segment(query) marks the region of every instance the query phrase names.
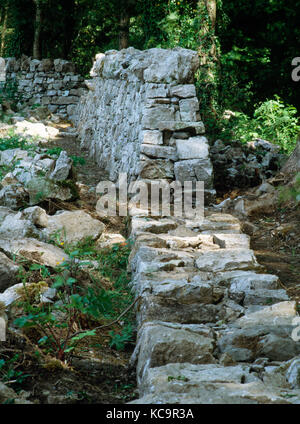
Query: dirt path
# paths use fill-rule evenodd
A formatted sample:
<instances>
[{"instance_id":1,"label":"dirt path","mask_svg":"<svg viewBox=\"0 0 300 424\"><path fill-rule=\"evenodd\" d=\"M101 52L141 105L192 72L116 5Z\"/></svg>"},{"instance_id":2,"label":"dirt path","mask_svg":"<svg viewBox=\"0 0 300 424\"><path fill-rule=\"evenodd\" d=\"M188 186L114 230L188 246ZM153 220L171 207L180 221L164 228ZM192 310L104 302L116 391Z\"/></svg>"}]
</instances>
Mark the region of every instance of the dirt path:
<instances>
[{"instance_id":1,"label":"dirt path","mask_svg":"<svg viewBox=\"0 0 300 424\"><path fill-rule=\"evenodd\" d=\"M251 246L255 253L260 264L264 265L269 273L278 275L281 281L291 298L300 302L300 207L291 203L282 208L278 208L272 215L265 215L257 216L251 219L252 222L258 229L251 238Z\"/></svg>"}]
</instances>

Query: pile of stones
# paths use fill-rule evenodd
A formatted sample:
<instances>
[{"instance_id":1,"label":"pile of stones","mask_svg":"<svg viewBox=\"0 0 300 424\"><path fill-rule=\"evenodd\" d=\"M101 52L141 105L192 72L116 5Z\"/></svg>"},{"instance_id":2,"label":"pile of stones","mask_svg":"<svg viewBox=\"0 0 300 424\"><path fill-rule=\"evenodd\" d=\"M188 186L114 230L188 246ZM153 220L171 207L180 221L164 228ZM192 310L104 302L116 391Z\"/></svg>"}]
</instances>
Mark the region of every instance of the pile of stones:
<instances>
[{"instance_id":1,"label":"pile of stones","mask_svg":"<svg viewBox=\"0 0 300 424\"><path fill-rule=\"evenodd\" d=\"M218 140L212 145L210 150L214 171L214 184L218 192L224 193L236 188L242 188L255 187L267 179L276 175L281 167L284 160L285 156L279 153L281 147L261 139L256 139L251 142L244 144L237 140L230 142L230 144L225 144L222 140Z\"/></svg>"}]
</instances>

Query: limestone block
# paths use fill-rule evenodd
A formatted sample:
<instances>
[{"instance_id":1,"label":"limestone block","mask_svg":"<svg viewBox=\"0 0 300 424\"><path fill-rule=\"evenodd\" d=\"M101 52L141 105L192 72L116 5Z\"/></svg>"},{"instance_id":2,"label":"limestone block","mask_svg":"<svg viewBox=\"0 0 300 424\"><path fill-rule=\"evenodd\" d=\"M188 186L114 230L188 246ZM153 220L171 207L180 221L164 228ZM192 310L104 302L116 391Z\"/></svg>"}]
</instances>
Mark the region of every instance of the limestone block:
<instances>
[{"instance_id":1,"label":"limestone block","mask_svg":"<svg viewBox=\"0 0 300 424\"><path fill-rule=\"evenodd\" d=\"M46 229L44 231L45 235L49 236L53 233L60 231L62 241L70 243L75 243L79 241L83 240L87 237L91 237L93 239L97 239L102 233L105 227L103 223L98 220L91 217L90 215L83 211L79 210L80 211L73 211L71 212L67 211L53 215L48 217L48 221Z\"/></svg>"},{"instance_id":2,"label":"limestone block","mask_svg":"<svg viewBox=\"0 0 300 424\"><path fill-rule=\"evenodd\" d=\"M157 144L159 145L163 144L163 136L162 132L156 130L150 131L151 130L147 130L142 132L142 143L145 144Z\"/></svg>"},{"instance_id":3,"label":"limestone block","mask_svg":"<svg viewBox=\"0 0 300 424\"><path fill-rule=\"evenodd\" d=\"M215 361L213 354L215 344L213 331L210 328L203 325L186 325L166 323L158 321L156 322L150 322L143 325L138 334L138 342L132 359L132 363L137 356L137 371L138 381L141 381L147 369L165 365L169 363L183 363L188 362L193 364L214 363Z\"/></svg>"},{"instance_id":4,"label":"limestone block","mask_svg":"<svg viewBox=\"0 0 300 424\"><path fill-rule=\"evenodd\" d=\"M168 160L176 161L178 157L177 154L176 149L172 147L168 146L162 146L146 144L142 144L140 148L141 153L153 158L161 158L170 159Z\"/></svg>"},{"instance_id":5,"label":"limestone block","mask_svg":"<svg viewBox=\"0 0 300 424\"><path fill-rule=\"evenodd\" d=\"M191 137L187 140L176 139L176 144L179 160L187 159L207 159L209 152L208 143L207 138L202 136L203 137Z\"/></svg>"},{"instance_id":6,"label":"limestone block","mask_svg":"<svg viewBox=\"0 0 300 424\"><path fill-rule=\"evenodd\" d=\"M244 269L248 270L260 268L254 255L253 251L249 249L222 249L211 252L206 252L202 254L200 253L196 262L197 267L202 271L206 271L215 272L225 270L223 271L228 271L238 269Z\"/></svg>"},{"instance_id":7,"label":"limestone block","mask_svg":"<svg viewBox=\"0 0 300 424\"><path fill-rule=\"evenodd\" d=\"M170 92L171 96L175 96L181 98L185 98L196 97L196 90L194 84L183 84L185 85L180 85L174 86L170 88Z\"/></svg>"},{"instance_id":8,"label":"limestone block","mask_svg":"<svg viewBox=\"0 0 300 424\"><path fill-rule=\"evenodd\" d=\"M142 124L145 129L157 129L160 122L163 121L170 121L175 120L175 113L174 106L164 105L157 105L154 107L148 108L144 108L143 113L143 115Z\"/></svg>"},{"instance_id":9,"label":"limestone block","mask_svg":"<svg viewBox=\"0 0 300 424\"><path fill-rule=\"evenodd\" d=\"M194 159L190 160L186 160L178 161L174 164L174 171L176 179L182 183L185 181L204 181L204 188L207 189L212 187L213 181L213 172L211 163L209 159Z\"/></svg>"}]
</instances>

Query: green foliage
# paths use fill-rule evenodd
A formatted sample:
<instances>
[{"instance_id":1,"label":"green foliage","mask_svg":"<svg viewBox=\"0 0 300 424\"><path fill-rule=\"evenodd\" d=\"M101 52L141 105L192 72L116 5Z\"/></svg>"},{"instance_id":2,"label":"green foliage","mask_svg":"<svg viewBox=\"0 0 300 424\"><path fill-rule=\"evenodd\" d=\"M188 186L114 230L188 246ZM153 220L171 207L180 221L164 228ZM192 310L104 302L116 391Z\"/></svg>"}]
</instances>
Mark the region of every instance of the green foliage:
<instances>
[{"instance_id":1,"label":"green foliage","mask_svg":"<svg viewBox=\"0 0 300 424\"><path fill-rule=\"evenodd\" d=\"M15 134L11 129L5 137L0 137L0 152L10 149L14 149L19 148L23 150L27 150L29 152L34 152L36 146L32 144L26 139L19 135ZM0 182L5 175L13 170L19 161L17 159L11 163L6 165L0 165Z\"/></svg>"},{"instance_id":2,"label":"green foliage","mask_svg":"<svg viewBox=\"0 0 300 424\"><path fill-rule=\"evenodd\" d=\"M282 203L292 200L297 204L299 204L300 202L300 173L298 173L295 178L295 181L293 185L289 187L279 187L279 202Z\"/></svg>"},{"instance_id":3,"label":"green foliage","mask_svg":"<svg viewBox=\"0 0 300 424\"><path fill-rule=\"evenodd\" d=\"M227 120L224 127L234 138L246 143L256 138L264 139L280 146L282 153L289 154L293 151L296 145L297 138L300 131L299 119L297 117L297 111L295 107L289 105L285 105L283 101L276 95L275 98L264 102L257 106L255 110L252 118L243 113L236 112L234 116Z\"/></svg>"},{"instance_id":4,"label":"green foliage","mask_svg":"<svg viewBox=\"0 0 300 424\"><path fill-rule=\"evenodd\" d=\"M113 250L108 249L102 252L98 252L92 239L88 238L75 246L67 245L63 246L71 258L57 265L56 272L52 274L47 267L36 264L31 265L28 271L21 270L19 276L24 286L24 292L18 306L22 308L23 314L13 322L20 328L37 328L43 336L38 340L38 344L45 350L60 359L67 359L82 339L97 335L94 329L82 329L81 325L82 319L96 323L104 319L113 321L132 301L132 296L127 293L129 278L125 270L127 265L129 250L128 246L114 246ZM116 282L112 290L105 290L96 278L90 275L93 285L83 286L81 282L82 271L87 273L92 259L99 261L99 274L110 278ZM125 324L120 334L112 332L111 337L111 346L119 350L124 348L126 344L132 339L134 317L128 313L123 319ZM51 287L57 290L56 299L53 303L40 303L40 296L47 286L44 281L29 285L25 284L32 272L39 272L41 278L52 281ZM60 235L56 234L52 239L55 244L62 246Z\"/></svg>"},{"instance_id":5,"label":"green foliage","mask_svg":"<svg viewBox=\"0 0 300 424\"><path fill-rule=\"evenodd\" d=\"M4 151L4 150L20 148L20 149L24 150L28 147L28 143L27 140L13 133L11 133L11 134L5 137L1 137L0 140L0 151Z\"/></svg>"},{"instance_id":6,"label":"green foliage","mask_svg":"<svg viewBox=\"0 0 300 424\"><path fill-rule=\"evenodd\" d=\"M73 161L74 168L75 167L79 165L83 165L81 166L85 165L86 162L84 158L79 156L72 155L70 156Z\"/></svg>"},{"instance_id":7,"label":"green foliage","mask_svg":"<svg viewBox=\"0 0 300 424\"><path fill-rule=\"evenodd\" d=\"M30 377L30 374L26 374L19 370L21 361L20 354L16 354L10 358L4 359L0 359L0 380L4 383L12 385L15 390L19 390L21 388L22 384L26 378Z\"/></svg>"},{"instance_id":8,"label":"green foliage","mask_svg":"<svg viewBox=\"0 0 300 424\"><path fill-rule=\"evenodd\" d=\"M79 156L73 155L70 156L73 161L74 168L75 167L79 165L85 165L86 162L84 158ZM48 149L46 152L47 155L58 157L63 150L62 148L58 147L53 147L55 148Z\"/></svg>"},{"instance_id":9,"label":"green foliage","mask_svg":"<svg viewBox=\"0 0 300 424\"><path fill-rule=\"evenodd\" d=\"M86 337L95 336L94 330L80 332L78 335L74 328L74 324L78 325L82 315L90 316L94 318L99 318L111 305L109 295L104 290L89 288L86 294L81 294L83 289L78 282L77 275L81 268L81 265L76 263L75 259L76 253L71 257L70 261L66 261L59 265L58 273L52 277L53 281L52 288L57 289L57 296L58 300L53 303L37 303L37 298L32 299L25 284L24 287L25 298L18 305L22 307L25 314L14 321L15 325L21 328L37 327L44 336L39 339L38 344L46 348L47 351L55 355L58 359L62 359L73 350L79 341ZM39 291L38 297L43 292ZM41 270L45 273L45 271L41 266Z\"/></svg>"},{"instance_id":10,"label":"green foliage","mask_svg":"<svg viewBox=\"0 0 300 424\"><path fill-rule=\"evenodd\" d=\"M5 83L0 83L0 103L8 102L10 106L13 110L17 110L17 105L22 102L23 98L21 94L18 90L18 81L15 77L14 79L7 79Z\"/></svg>"},{"instance_id":11,"label":"green foliage","mask_svg":"<svg viewBox=\"0 0 300 424\"><path fill-rule=\"evenodd\" d=\"M115 347L117 351L118 350L122 350L127 346L125 345L132 341L133 333L133 329L131 324L128 324L122 329L121 334L115 333L114 331L110 331L109 334L111 336L110 347Z\"/></svg>"},{"instance_id":12,"label":"green foliage","mask_svg":"<svg viewBox=\"0 0 300 424\"><path fill-rule=\"evenodd\" d=\"M59 147L53 147L55 148L48 149L46 152L46 154L55 156L59 156L63 149Z\"/></svg>"}]
</instances>

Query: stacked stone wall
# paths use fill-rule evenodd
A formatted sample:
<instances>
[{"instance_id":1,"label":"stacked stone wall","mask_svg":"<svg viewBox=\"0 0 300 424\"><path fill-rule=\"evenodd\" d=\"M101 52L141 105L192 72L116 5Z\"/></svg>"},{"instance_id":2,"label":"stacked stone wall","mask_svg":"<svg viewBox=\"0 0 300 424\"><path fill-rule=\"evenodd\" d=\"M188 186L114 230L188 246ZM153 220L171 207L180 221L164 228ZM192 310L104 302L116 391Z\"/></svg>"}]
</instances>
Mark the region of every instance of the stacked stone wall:
<instances>
[{"instance_id":1,"label":"stacked stone wall","mask_svg":"<svg viewBox=\"0 0 300 424\"><path fill-rule=\"evenodd\" d=\"M148 180L159 179L186 181L204 181L207 195L214 195L212 168L209 156L209 147L204 125L201 119L194 81L194 75L199 65L197 52L179 48L171 50L155 49L143 51L131 48L121 51L111 51L97 55L91 73L92 79L85 82L89 89L88 93L82 97L77 110L76 123L82 146L88 149L99 165L109 171L111 180L117 180L119 172L126 172L131 180L140 179Z\"/></svg>"},{"instance_id":2,"label":"stacked stone wall","mask_svg":"<svg viewBox=\"0 0 300 424\"><path fill-rule=\"evenodd\" d=\"M26 102L30 105L38 104L43 106L47 106L50 112L59 114L64 118L70 117L74 114L75 108L81 96L86 90L83 77L76 72L74 63L61 59L48 59L38 60L23 56L19 59L13 58L6 58L1 60L0 67L1 67L0 76L1 82L16 81L18 92L22 100Z\"/></svg>"}]
</instances>

